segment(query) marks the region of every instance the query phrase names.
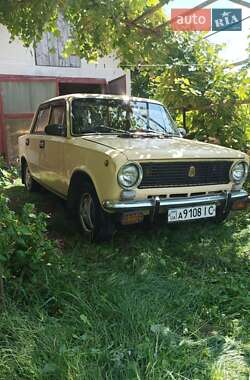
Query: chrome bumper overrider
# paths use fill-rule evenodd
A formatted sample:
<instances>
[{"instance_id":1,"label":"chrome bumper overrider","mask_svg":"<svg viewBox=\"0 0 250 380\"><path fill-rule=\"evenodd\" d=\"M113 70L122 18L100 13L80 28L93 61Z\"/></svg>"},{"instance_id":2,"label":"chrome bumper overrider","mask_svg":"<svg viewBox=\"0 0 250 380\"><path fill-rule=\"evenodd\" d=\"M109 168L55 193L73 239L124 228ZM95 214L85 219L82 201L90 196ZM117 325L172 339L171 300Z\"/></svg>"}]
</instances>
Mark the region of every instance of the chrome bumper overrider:
<instances>
[{"instance_id":1,"label":"chrome bumper overrider","mask_svg":"<svg viewBox=\"0 0 250 380\"><path fill-rule=\"evenodd\" d=\"M135 210L149 210L157 208L157 209L162 208L183 207L195 205L203 205L211 203L215 203L229 209L231 208L231 204L235 201L248 199L249 200L247 191L241 190L237 191L227 192L227 191L217 194L212 194L201 196L197 196L178 198L162 198L156 197L149 199L142 200L118 201L106 201L102 204L104 208L109 211L115 211L119 212Z\"/></svg>"}]
</instances>

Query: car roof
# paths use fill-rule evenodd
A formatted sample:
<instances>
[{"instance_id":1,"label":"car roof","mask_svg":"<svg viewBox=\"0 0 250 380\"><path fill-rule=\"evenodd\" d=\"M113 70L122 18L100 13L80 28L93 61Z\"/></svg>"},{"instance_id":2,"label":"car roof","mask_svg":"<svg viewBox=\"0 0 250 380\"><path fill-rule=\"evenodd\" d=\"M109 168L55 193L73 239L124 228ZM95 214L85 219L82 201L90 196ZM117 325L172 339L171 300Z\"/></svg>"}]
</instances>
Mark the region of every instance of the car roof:
<instances>
[{"instance_id":1,"label":"car roof","mask_svg":"<svg viewBox=\"0 0 250 380\"><path fill-rule=\"evenodd\" d=\"M126 96L128 95L115 95L101 94L77 93L73 93L75 94L71 94L60 96L55 97L47 100L40 104L45 104L51 102L53 102L59 100L80 99L108 99L120 100L129 101L140 101L161 104L160 102L155 100L145 98Z\"/></svg>"}]
</instances>

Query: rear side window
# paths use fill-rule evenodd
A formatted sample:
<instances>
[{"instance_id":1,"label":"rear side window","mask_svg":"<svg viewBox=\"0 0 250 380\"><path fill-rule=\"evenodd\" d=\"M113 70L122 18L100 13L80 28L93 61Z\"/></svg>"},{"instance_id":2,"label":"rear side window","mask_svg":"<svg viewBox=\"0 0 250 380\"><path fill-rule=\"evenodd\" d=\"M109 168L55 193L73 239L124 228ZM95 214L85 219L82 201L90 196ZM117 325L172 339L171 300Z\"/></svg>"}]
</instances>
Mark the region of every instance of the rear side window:
<instances>
[{"instance_id":1,"label":"rear side window","mask_svg":"<svg viewBox=\"0 0 250 380\"><path fill-rule=\"evenodd\" d=\"M33 133L38 134L44 134L45 127L48 125L49 121L50 111L50 107L46 107L48 108L43 108L39 110L36 120L35 125L33 129Z\"/></svg>"},{"instance_id":2,"label":"rear side window","mask_svg":"<svg viewBox=\"0 0 250 380\"><path fill-rule=\"evenodd\" d=\"M65 124L65 106L62 104L54 106L53 105L51 113L50 122L49 124L59 124L64 126Z\"/></svg>"}]
</instances>

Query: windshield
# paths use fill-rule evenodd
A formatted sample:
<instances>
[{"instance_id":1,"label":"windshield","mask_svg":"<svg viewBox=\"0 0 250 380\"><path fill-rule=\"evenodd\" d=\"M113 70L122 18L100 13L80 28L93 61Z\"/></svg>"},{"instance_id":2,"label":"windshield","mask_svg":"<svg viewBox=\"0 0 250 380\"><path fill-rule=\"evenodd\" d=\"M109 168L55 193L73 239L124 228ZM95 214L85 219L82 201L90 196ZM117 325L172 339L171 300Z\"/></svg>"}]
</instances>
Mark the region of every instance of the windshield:
<instances>
[{"instance_id":1,"label":"windshield","mask_svg":"<svg viewBox=\"0 0 250 380\"><path fill-rule=\"evenodd\" d=\"M141 132L158 134L179 135L173 121L167 111L162 105L154 103L139 101L125 101L123 100L87 98L88 99L74 99L72 103L72 131L73 135L81 135L91 133L128 133Z\"/></svg>"}]
</instances>

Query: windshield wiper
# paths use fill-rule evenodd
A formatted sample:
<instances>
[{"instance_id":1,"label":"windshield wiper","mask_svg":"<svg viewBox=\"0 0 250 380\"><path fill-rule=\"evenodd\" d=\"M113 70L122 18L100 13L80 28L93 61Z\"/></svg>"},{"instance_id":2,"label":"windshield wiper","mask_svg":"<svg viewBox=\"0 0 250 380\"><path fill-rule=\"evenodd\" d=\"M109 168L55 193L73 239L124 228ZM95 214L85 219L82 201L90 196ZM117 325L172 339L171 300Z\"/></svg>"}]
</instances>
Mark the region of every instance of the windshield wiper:
<instances>
[{"instance_id":1,"label":"windshield wiper","mask_svg":"<svg viewBox=\"0 0 250 380\"><path fill-rule=\"evenodd\" d=\"M122 134L123 137L128 137L126 136L132 137L137 135L141 135L144 133L146 134L144 135L149 135L149 129L141 131L133 130L130 129L126 130L119 129L108 126L104 127L105 126L101 126L97 128L106 129L108 129L112 131L116 132L120 134ZM161 135L163 136L162 132L161 134L160 134L152 129L150 129L150 132L157 136Z\"/></svg>"},{"instance_id":2,"label":"windshield wiper","mask_svg":"<svg viewBox=\"0 0 250 380\"><path fill-rule=\"evenodd\" d=\"M161 134L157 132L152 129L146 129L142 131L132 130L130 129L126 130L115 128L111 126L99 126L94 130L93 130L90 132L88 131L87 133L102 133L98 131L100 129L113 131L118 133L116 134L122 134L123 137L127 137L127 136L131 137L145 133L145 135L148 135L150 130L155 136L163 135L161 132Z\"/></svg>"},{"instance_id":3,"label":"windshield wiper","mask_svg":"<svg viewBox=\"0 0 250 380\"><path fill-rule=\"evenodd\" d=\"M155 123L163 132L158 132L154 130L154 129L149 126L148 125L145 131L147 134L149 130L151 132L158 136L171 137L174 135L172 134L168 134L164 127L156 121L153 119L144 115L137 115L140 119L144 121L148 119Z\"/></svg>"},{"instance_id":4,"label":"windshield wiper","mask_svg":"<svg viewBox=\"0 0 250 380\"><path fill-rule=\"evenodd\" d=\"M158 122L154 119L150 117L147 117L143 115L140 117L147 119L147 118L154 123L162 130L163 130L163 134L162 132L161 135L163 135L167 137L171 137L176 136L178 135L173 133L168 133L164 127ZM148 128L147 129L151 131L160 135L161 134L158 132L154 131L154 129L148 126Z\"/></svg>"},{"instance_id":5,"label":"windshield wiper","mask_svg":"<svg viewBox=\"0 0 250 380\"><path fill-rule=\"evenodd\" d=\"M130 132L132 131L126 130L115 128L111 126L102 126L98 127L98 128L111 130L120 134L132 136L134 134Z\"/></svg>"},{"instance_id":6,"label":"windshield wiper","mask_svg":"<svg viewBox=\"0 0 250 380\"><path fill-rule=\"evenodd\" d=\"M94 129L88 129L83 132L83 134L101 134L106 132L101 132L98 130L106 130L115 132L117 135L121 135L124 137L131 137L140 136L145 136L145 137L150 135L152 136L171 137L174 135L172 134L167 134L164 128L164 133L155 131L155 130L149 127L146 129L136 131L138 130L133 130L129 129L127 130L115 128L111 126L107 126L101 125ZM107 132L107 134L109 133L111 132Z\"/></svg>"},{"instance_id":7,"label":"windshield wiper","mask_svg":"<svg viewBox=\"0 0 250 380\"><path fill-rule=\"evenodd\" d=\"M171 137L175 135L171 133L167 133L165 129L164 128L164 132L158 132L154 131L154 129L150 127L148 127L147 130L159 136L167 137Z\"/></svg>"},{"instance_id":8,"label":"windshield wiper","mask_svg":"<svg viewBox=\"0 0 250 380\"><path fill-rule=\"evenodd\" d=\"M98 127L94 129L90 129L83 132L88 134L91 133L95 134L96 133L102 133L98 131L100 130L98 129L113 131L118 133L119 134L127 135L131 136L133 135L130 131L126 131L121 129L119 129L109 126L98 126ZM108 131L107 133L109 133Z\"/></svg>"}]
</instances>

